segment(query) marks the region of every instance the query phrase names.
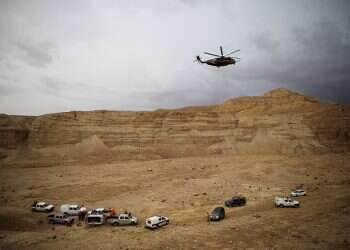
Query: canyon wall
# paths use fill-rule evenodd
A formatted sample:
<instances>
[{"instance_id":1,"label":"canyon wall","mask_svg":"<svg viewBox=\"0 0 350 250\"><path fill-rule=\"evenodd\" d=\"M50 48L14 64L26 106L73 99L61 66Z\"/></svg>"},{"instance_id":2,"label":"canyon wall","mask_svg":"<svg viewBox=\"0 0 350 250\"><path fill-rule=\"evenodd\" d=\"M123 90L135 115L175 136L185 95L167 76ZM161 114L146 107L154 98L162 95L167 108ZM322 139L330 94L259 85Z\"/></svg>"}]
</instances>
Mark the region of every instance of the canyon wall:
<instances>
[{"instance_id":1,"label":"canyon wall","mask_svg":"<svg viewBox=\"0 0 350 250\"><path fill-rule=\"evenodd\" d=\"M259 97L243 97L230 100L222 104L203 107L190 107L173 110L160 110L149 112L92 111L86 112L74 111L27 118L25 122L17 122L15 134L21 131L26 134L6 145L4 138L10 138L9 134L13 133L13 122L1 122L5 118L0 116L0 147L7 150L22 147L21 154L16 153L14 157L37 159L45 157L49 159L64 161L75 159L97 158L103 160L155 159L216 154L299 154L333 152L350 152L350 106L320 103L315 99L301 95L285 89L278 89L269 92Z\"/></svg>"}]
</instances>

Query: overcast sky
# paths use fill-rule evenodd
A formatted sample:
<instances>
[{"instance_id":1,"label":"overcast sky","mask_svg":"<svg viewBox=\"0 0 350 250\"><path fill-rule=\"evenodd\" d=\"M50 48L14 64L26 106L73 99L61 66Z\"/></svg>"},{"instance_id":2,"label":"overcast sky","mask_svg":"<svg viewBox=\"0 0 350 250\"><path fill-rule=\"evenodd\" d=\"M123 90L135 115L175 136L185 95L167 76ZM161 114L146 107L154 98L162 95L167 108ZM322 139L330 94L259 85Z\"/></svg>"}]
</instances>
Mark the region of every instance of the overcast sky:
<instances>
[{"instance_id":1,"label":"overcast sky","mask_svg":"<svg viewBox=\"0 0 350 250\"><path fill-rule=\"evenodd\" d=\"M235 0L160 0L62 1L0 0L0 113L33 115L74 110L151 110L159 108L172 108L193 105L204 105L222 102L233 97L244 95L259 95L276 87L286 87L318 98L324 101L350 103L350 1L346 0L259 0L253 1ZM236 55L243 58L238 65L218 68L192 62L197 54L207 58L202 52L219 53L220 44L227 51L241 49Z\"/></svg>"}]
</instances>

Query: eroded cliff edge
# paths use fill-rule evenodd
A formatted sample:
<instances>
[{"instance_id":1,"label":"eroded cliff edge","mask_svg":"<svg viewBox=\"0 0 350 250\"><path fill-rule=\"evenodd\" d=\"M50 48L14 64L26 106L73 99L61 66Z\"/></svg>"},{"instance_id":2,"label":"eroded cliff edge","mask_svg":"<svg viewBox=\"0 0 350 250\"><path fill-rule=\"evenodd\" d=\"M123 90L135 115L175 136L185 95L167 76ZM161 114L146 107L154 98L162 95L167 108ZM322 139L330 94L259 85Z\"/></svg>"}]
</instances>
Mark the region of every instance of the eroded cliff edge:
<instances>
[{"instance_id":1,"label":"eroded cliff edge","mask_svg":"<svg viewBox=\"0 0 350 250\"><path fill-rule=\"evenodd\" d=\"M141 160L171 158L216 154L300 154L333 152L340 153L350 151L350 106L342 105L321 103L314 99L285 89L277 89L257 97L242 97L226 101L222 104L202 107L190 107L173 110L161 110L145 112L92 111L86 112L76 111L44 115L35 117L25 117L0 115L0 144L3 164L12 164L16 163L29 164L34 161L38 164L68 164L73 161L90 161Z\"/></svg>"}]
</instances>

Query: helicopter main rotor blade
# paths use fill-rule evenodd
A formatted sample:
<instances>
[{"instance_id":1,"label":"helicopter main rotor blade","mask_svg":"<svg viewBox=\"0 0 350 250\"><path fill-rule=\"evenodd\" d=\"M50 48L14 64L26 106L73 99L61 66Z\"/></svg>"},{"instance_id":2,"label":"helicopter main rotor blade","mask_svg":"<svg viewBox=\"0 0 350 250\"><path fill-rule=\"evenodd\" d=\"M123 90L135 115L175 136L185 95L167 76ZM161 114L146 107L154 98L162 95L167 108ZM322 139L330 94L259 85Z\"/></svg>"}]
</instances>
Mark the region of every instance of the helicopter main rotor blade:
<instances>
[{"instance_id":1,"label":"helicopter main rotor blade","mask_svg":"<svg viewBox=\"0 0 350 250\"><path fill-rule=\"evenodd\" d=\"M208 52L204 52L204 54L210 55L218 57L222 57L219 55L213 54Z\"/></svg>"},{"instance_id":2,"label":"helicopter main rotor blade","mask_svg":"<svg viewBox=\"0 0 350 250\"><path fill-rule=\"evenodd\" d=\"M223 54L223 50L221 45L220 48L222 58L224 55Z\"/></svg>"},{"instance_id":3,"label":"helicopter main rotor blade","mask_svg":"<svg viewBox=\"0 0 350 250\"><path fill-rule=\"evenodd\" d=\"M240 51L240 49L236 49L238 50L235 50L225 55L226 56L227 56Z\"/></svg>"}]
</instances>

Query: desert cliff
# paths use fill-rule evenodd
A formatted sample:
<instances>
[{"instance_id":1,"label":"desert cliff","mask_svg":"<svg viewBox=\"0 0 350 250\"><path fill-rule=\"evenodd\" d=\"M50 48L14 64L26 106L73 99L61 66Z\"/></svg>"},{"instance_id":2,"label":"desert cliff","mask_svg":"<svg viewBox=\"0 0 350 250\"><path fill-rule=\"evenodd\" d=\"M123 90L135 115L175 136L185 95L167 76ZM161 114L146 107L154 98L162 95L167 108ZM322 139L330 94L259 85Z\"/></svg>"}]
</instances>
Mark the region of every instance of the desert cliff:
<instances>
[{"instance_id":1,"label":"desert cliff","mask_svg":"<svg viewBox=\"0 0 350 250\"><path fill-rule=\"evenodd\" d=\"M350 110L349 106L321 103L314 99L285 89L275 89L261 96L236 98L217 105L201 107L190 107L172 110L158 110L150 112L91 111L87 112L76 111L43 115L35 117L24 117L1 115L0 120L0 145L4 159L5 150L7 156L5 162L9 163L21 160L25 162L26 158L39 160L44 159L46 163L59 161L63 163L83 159L112 161L117 160L144 160L206 155L225 154L231 155L244 154L298 154L336 152L346 152L350 150Z\"/></svg>"}]
</instances>

